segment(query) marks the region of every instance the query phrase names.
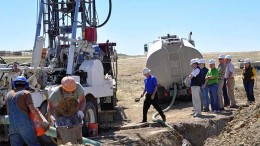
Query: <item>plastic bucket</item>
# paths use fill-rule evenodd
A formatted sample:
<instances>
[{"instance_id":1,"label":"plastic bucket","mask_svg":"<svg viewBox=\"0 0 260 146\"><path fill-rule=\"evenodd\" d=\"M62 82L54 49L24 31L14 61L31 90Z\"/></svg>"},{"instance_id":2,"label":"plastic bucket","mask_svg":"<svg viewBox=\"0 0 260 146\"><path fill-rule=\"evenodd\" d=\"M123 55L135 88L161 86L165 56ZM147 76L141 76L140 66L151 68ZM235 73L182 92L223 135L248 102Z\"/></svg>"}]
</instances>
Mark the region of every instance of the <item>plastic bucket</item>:
<instances>
[{"instance_id":1,"label":"plastic bucket","mask_svg":"<svg viewBox=\"0 0 260 146\"><path fill-rule=\"evenodd\" d=\"M98 123L89 123L88 126L88 136L90 137L94 137L98 136Z\"/></svg>"}]
</instances>

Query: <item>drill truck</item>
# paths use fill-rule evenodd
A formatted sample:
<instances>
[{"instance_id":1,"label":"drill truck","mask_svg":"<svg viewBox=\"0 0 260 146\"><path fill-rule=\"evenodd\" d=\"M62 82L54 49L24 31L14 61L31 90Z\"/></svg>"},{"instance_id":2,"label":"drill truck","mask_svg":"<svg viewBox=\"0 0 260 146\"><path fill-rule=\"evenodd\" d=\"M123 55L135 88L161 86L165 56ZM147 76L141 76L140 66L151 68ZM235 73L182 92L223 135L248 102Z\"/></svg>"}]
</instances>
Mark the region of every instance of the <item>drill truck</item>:
<instances>
[{"instance_id":1,"label":"drill truck","mask_svg":"<svg viewBox=\"0 0 260 146\"><path fill-rule=\"evenodd\" d=\"M116 43L107 41L103 43L97 43L97 28L104 26L110 18L112 10L112 0L108 0L109 8L107 17L103 23L98 23L96 4L96 0L38 0L39 5L38 10L38 15L36 32L33 50L32 61L30 65L18 66L19 71L14 73L14 65L10 64L0 68L1 78L1 94L2 98L5 98L7 92L12 88L11 83L15 76L21 75L25 75L30 84L29 90L31 91L34 105L39 108L42 113L46 115L47 107L47 97L56 87L60 86L61 80L65 76L70 75L85 88L84 94L86 98L86 107L84 111L85 116L83 120L83 136L89 123L98 123L99 121L98 112L106 110L112 110L116 107L117 76L117 54L115 49Z\"/></svg>"}]
</instances>

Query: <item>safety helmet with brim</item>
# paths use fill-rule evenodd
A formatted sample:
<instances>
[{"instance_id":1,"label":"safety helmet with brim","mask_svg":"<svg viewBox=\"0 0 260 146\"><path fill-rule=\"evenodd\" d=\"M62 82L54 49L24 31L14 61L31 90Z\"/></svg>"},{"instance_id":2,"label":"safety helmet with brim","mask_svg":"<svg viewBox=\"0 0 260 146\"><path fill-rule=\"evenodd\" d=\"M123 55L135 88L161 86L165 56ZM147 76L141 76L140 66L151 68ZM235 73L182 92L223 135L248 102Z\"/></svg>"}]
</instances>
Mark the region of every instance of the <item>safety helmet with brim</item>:
<instances>
[{"instance_id":1,"label":"safety helmet with brim","mask_svg":"<svg viewBox=\"0 0 260 146\"><path fill-rule=\"evenodd\" d=\"M17 85L25 85L25 87L29 87L29 83L28 83L26 78L23 76L20 76L16 77L16 78L13 82L14 89L15 88L17 88Z\"/></svg>"}]
</instances>

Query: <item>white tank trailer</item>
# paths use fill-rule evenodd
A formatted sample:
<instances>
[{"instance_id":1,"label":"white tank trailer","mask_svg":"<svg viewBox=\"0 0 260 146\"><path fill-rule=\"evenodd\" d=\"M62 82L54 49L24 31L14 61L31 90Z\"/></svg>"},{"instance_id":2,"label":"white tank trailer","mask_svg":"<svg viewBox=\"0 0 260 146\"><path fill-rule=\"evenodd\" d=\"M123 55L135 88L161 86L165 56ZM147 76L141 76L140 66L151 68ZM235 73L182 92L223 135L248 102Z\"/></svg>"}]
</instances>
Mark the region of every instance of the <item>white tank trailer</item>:
<instances>
[{"instance_id":1,"label":"white tank trailer","mask_svg":"<svg viewBox=\"0 0 260 146\"><path fill-rule=\"evenodd\" d=\"M159 98L164 100L172 100L170 98L173 94L173 84L177 83L178 87L177 97L186 97L190 95L190 90L184 83L184 79L190 74L191 70L190 64L190 60L194 58L202 58L201 54L195 47L195 43L191 38L192 32L189 33L189 39L180 38L176 35L169 35L160 37L156 40L150 43L144 45L144 50L147 55L147 59L146 66L150 69L152 74L157 77L158 82L159 86L158 90Z\"/></svg>"}]
</instances>

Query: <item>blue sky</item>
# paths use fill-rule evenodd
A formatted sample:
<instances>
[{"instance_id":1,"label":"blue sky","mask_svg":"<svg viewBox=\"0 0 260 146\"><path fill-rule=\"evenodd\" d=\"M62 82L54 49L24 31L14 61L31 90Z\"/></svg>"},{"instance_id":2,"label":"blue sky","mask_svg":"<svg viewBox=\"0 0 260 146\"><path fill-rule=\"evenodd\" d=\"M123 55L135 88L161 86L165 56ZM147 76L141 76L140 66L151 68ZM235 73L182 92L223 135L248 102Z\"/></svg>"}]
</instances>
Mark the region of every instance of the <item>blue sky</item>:
<instances>
[{"instance_id":1,"label":"blue sky","mask_svg":"<svg viewBox=\"0 0 260 146\"><path fill-rule=\"evenodd\" d=\"M151 0L113 0L113 9L111 18L108 24L98 30L98 38L99 42L103 42L108 39L118 43L117 48L118 52L131 55L143 54L143 45L154 40L159 36L166 35L167 33L176 34L180 37L188 37L188 33L192 30L197 49L203 52L223 52L228 51L232 52L243 51L255 51L260 50L259 40L260 42L260 1L256 0L212 0L208 1L204 0L163 0L159 1ZM18 0L13 1L2 1L0 7L0 16L1 20L0 27L0 50L20 50L31 49L33 46L36 24L36 15L37 5L36 0L28 0L24 1ZM107 0L97 0L97 9L100 21L104 20L108 10L108 4Z\"/></svg>"}]
</instances>

